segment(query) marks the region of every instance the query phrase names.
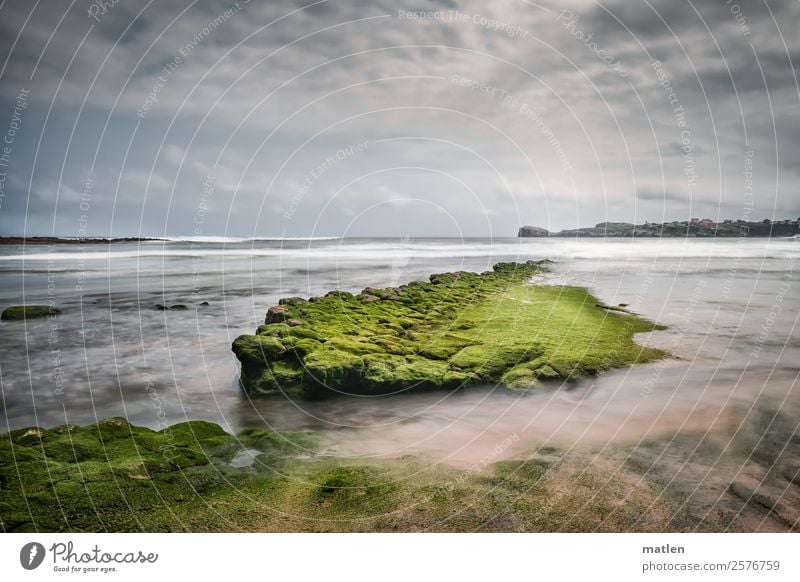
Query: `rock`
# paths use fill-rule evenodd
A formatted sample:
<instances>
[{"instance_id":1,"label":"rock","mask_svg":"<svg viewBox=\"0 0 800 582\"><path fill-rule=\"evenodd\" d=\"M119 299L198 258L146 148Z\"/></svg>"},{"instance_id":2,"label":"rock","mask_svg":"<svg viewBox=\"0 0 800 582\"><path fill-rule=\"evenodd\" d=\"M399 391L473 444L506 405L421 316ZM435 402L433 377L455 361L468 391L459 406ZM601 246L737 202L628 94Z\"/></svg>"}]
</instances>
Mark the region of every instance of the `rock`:
<instances>
[{"instance_id":1,"label":"rock","mask_svg":"<svg viewBox=\"0 0 800 582\"><path fill-rule=\"evenodd\" d=\"M201 306L208 306L210 305L208 301L204 301L199 304Z\"/></svg>"},{"instance_id":2,"label":"rock","mask_svg":"<svg viewBox=\"0 0 800 582\"><path fill-rule=\"evenodd\" d=\"M434 285L443 284L450 284L460 280L465 273L462 271L458 272L450 272L430 275L430 280Z\"/></svg>"},{"instance_id":3,"label":"rock","mask_svg":"<svg viewBox=\"0 0 800 582\"><path fill-rule=\"evenodd\" d=\"M518 237L550 237L550 232L546 229L534 226L522 226L519 230Z\"/></svg>"},{"instance_id":4,"label":"rock","mask_svg":"<svg viewBox=\"0 0 800 582\"><path fill-rule=\"evenodd\" d=\"M280 323L286 321L288 318L287 309L283 306L274 306L269 309L266 314L265 320L265 324Z\"/></svg>"},{"instance_id":5,"label":"rock","mask_svg":"<svg viewBox=\"0 0 800 582\"><path fill-rule=\"evenodd\" d=\"M609 311L620 312L628 313L628 311L623 307L614 306L610 306L599 303L594 306L595 307Z\"/></svg>"},{"instance_id":6,"label":"rock","mask_svg":"<svg viewBox=\"0 0 800 582\"><path fill-rule=\"evenodd\" d=\"M297 305L307 303L306 299L299 297L289 297L287 298L281 298L278 303L280 306L287 305Z\"/></svg>"},{"instance_id":7,"label":"rock","mask_svg":"<svg viewBox=\"0 0 800 582\"><path fill-rule=\"evenodd\" d=\"M339 392L374 395L405 390L455 389L473 385L498 383L511 387L528 387L550 377L562 379L600 373L608 368L658 359L663 353L634 344L634 334L655 329L652 323L630 316L615 318L597 318L596 299L583 289L529 284L530 278L546 268L530 261L526 263L502 263L483 275L466 272L434 274L429 282L407 284L404 297L400 298L401 287L367 288L356 297L344 291L333 291L313 301L272 307L255 335L245 335L235 339L232 349L241 363L240 384L248 394L288 394L315 399ZM537 337L536 331L551 315L554 305L566 313L562 333Z\"/></svg>"},{"instance_id":8,"label":"rock","mask_svg":"<svg viewBox=\"0 0 800 582\"><path fill-rule=\"evenodd\" d=\"M561 374L548 364L545 364L535 369L534 373L536 377L546 379L555 379L561 377Z\"/></svg>"},{"instance_id":9,"label":"rock","mask_svg":"<svg viewBox=\"0 0 800 582\"><path fill-rule=\"evenodd\" d=\"M28 305L24 306L14 306L6 308L0 316L0 319L8 321L29 319L45 317L62 313L60 309L54 307L38 305Z\"/></svg>"},{"instance_id":10,"label":"rock","mask_svg":"<svg viewBox=\"0 0 800 582\"><path fill-rule=\"evenodd\" d=\"M349 292L337 290L327 292L325 296L327 298L335 298L343 300L351 300L355 298L355 296Z\"/></svg>"},{"instance_id":11,"label":"rock","mask_svg":"<svg viewBox=\"0 0 800 582\"><path fill-rule=\"evenodd\" d=\"M167 306L162 304L155 304L154 309L163 311L170 310L185 310L189 308L183 304L175 304L171 306Z\"/></svg>"}]
</instances>

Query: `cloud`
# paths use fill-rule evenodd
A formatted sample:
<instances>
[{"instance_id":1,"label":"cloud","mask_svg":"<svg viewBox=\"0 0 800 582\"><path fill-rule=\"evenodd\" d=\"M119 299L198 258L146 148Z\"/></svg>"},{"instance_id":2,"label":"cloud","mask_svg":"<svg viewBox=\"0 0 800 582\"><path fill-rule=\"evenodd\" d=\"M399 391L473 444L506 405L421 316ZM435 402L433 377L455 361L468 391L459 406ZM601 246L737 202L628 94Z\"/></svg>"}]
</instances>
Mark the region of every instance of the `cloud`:
<instances>
[{"instance_id":1,"label":"cloud","mask_svg":"<svg viewBox=\"0 0 800 582\"><path fill-rule=\"evenodd\" d=\"M800 212L794 189L800 140L800 106L795 68L800 58L800 41L791 26L800 16L799 4L743 5L739 21L727 3L711 0L683 4L662 0L648 3L569 1L430 2L412 6L388 1L232 3L214 0L141 6L120 1L96 21L87 16L88 0L69 6L50 0L33 5L22 0L8 0L0 10L0 56L9 60L0 77L0 132L4 130L20 88L30 88L30 103L14 153L0 224L4 231L71 232L80 214L73 204L60 204L54 218L55 191L80 193L89 174L96 183L90 221L97 234L182 233L189 231L206 179L213 176L216 197L203 234L307 234L312 228L363 235L388 233L407 220L430 235L440 234L435 220L420 218L426 204L384 204L369 220L353 222L353 217L394 191L442 210L466 235L508 234L543 214L552 230L618 218L607 214L624 202L639 202L624 211L683 215L691 202L729 213L739 207L744 151L753 150L754 178L763 193L752 216ZM282 218L306 175L339 149L369 141L368 150L343 161L308 188L291 220ZM687 183L686 139L691 147L696 183ZM437 19L402 17L400 11L440 11ZM565 6L578 17L571 27L558 17ZM628 76L606 64L619 61ZM652 65L660 60L663 79Z\"/></svg>"},{"instance_id":2,"label":"cloud","mask_svg":"<svg viewBox=\"0 0 800 582\"><path fill-rule=\"evenodd\" d=\"M682 194L674 192L645 188L637 190L636 197L641 200L650 201L685 201L689 198Z\"/></svg>"}]
</instances>

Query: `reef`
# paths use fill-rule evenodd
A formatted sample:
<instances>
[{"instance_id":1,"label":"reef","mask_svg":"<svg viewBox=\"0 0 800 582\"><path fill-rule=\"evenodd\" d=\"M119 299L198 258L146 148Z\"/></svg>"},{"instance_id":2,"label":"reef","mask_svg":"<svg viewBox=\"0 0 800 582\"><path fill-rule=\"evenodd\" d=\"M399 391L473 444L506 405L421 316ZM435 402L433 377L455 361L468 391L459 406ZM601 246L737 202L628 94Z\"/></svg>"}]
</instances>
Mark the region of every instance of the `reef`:
<instances>
[{"instance_id":1,"label":"reef","mask_svg":"<svg viewBox=\"0 0 800 582\"><path fill-rule=\"evenodd\" d=\"M265 322L254 335L241 335L231 346L241 365L240 384L249 395L280 393L314 398L338 393L357 394L382 394L410 390L454 389L481 384L498 384L512 388L529 388L544 380L561 380L596 374L612 368L647 362L665 356L661 351L635 344L634 334L662 328L631 313L610 309L583 288L531 283L533 277L547 270L549 261L499 264L481 274L461 271L431 275L429 282L417 281L395 287L377 289L369 287L356 294L338 290L308 300L298 297L283 298L266 312Z\"/></svg>"},{"instance_id":2,"label":"reef","mask_svg":"<svg viewBox=\"0 0 800 582\"><path fill-rule=\"evenodd\" d=\"M7 321L12 321L46 317L51 315L55 316L62 312L60 309L44 305L25 305L23 306L13 306L5 308L0 315L0 319Z\"/></svg>"}]
</instances>

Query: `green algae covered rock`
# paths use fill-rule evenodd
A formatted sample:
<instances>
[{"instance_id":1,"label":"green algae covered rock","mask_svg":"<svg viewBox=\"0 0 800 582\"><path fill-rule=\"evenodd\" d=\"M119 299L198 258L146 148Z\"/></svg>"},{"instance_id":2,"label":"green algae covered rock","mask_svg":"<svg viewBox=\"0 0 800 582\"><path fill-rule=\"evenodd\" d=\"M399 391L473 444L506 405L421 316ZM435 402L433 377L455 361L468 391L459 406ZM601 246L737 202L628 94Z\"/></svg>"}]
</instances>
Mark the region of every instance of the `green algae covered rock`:
<instances>
[{"instance_id":1,"label":"green algae covered rock","mask_svg":"<svg viewBox=\"0 0 800 582\"><path fill-rule=\"evenodd\" d=\"M336 290L308 301L296 297L281 300L279 305L270 308L256 334L239 336L231 347L241 363L240 383L248 394L286 393L314 398L335 393L380 394L406 390L450 389L477 384L502 384L512 387L528 387L544 379L561 379L594 374L610 368L649 361L663 356L662 352L634 344L633 334L658 328L653 324L632 314L610 311L583 288L529 284L532 276L546 269L546 261L519 263L500 263L486 273L455 272L431 275L429 283L418 281L388 289L367 288L358 295Z\"/></svg>"},{"instance_id":2,"label":"green algae covered rock","mask_svg":"<svg viewBox=\"0 0 800 582\"><path fill-rule=\"evenodd\" d=\"M56 315L61 313L61 310L57 308L43 305L25 305L23 306L12 306L3 310L0 319L7 321L21 320L46 317L50 315Z\"/></svg>"},{"instance_id":3,"label":"green algae covered rock","mask_svg":"<svg viewBox=\"0 0 800 582\"><path fill-rule=\"evenodd\" d=\"M315 446L313 439L304 433L279 433L250 428L235 436L227 433L218 425L203 421L183 422L158 431L132 425L118 416L87 426L63 425L50 429L31 427L0 435L0 531L24 531L103 530L105 520L117 524L110 529L140 529L139 516L146 511L164 521L175 511L189 504L204 503L204 498L230 491L238 483L244 482L256 469L235 469L229 462L239 453L251 450L258 453L259 466L275 467L283 460L304 454Z\"/></svg>"}]
</instances>

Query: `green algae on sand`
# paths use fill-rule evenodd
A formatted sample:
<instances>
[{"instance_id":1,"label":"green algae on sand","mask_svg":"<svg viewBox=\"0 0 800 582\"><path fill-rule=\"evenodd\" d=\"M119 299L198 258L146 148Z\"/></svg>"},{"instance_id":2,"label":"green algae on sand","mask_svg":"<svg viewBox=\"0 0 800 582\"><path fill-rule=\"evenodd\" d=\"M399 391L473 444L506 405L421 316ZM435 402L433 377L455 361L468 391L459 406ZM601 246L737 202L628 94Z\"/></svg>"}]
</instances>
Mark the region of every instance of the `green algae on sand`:
<instances>
[{"instance_id":1,"label":"green algae on sand","mask_svg":"<svg viewBox=\"0 0 800 582\"><path fill-rule=\"evenodd\" d=\"M634 527L647 530L654 526L641 518L660 504L660 495L637 482L624 483L588 466L583 458L561 470L558 450L548 450L547 459L498 462L477 473L407 457L395 459L333 459L317 452L317 437L312 433L278 433L248 428L234 437L215 424L194 420L158 431L134 426L119 417L83 427L64 425L50 429L33 427L0 434L0 532L233 531L627 531ZM258 453L251 464L243 467L231 461L243 452Z\"/></svg>"},{"instance_id":2,"label":"green algae on sand","mask_svg":"<svg viewBox=\"0 0 800 582\"><path fill-rule=\"evenodd\" d=\"M635 344L633 334L661 328L632 314L610 310L583 288L530 284L531 277L545 270L549 261L519 263L500 263L487 273L456 272L431 275L430 282L415 281L398 287L379 289L367 288L357 295L339 290L308 300L297 297L283 299L268 311L264 323L254 335L242 335L233 342L233 350L241 364L240 384L248 394L288 393L315 398L333 393L380 394L403 390L449 389L479 384L501 384L511 387L530 387L545 379L563 379L596 374L607 369L651 361L665 355L660 351Z\"/></svg>"}]
</instances>

